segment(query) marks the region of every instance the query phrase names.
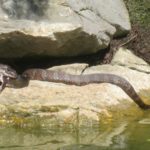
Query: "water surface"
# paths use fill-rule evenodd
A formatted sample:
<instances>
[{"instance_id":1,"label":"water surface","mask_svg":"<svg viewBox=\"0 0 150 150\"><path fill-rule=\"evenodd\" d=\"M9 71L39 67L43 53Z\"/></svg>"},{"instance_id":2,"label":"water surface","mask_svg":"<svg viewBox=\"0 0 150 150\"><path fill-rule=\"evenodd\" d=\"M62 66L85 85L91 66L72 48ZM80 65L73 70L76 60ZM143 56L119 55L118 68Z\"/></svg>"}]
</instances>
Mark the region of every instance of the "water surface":
<instances>
[{"instance_id":1,"label":"water surface","mask_svg":"<svg viewBox=\"0 0 150 150\"><path fill-rule=\"evenodd\" d=\"M104 123L87 128L83 127L77 128L79 127L69 128L58 127L54 128L42 127L39 126L35 128L28 128L12 127L8 127L0 126L0 149L9 150L47 150L150 150L150 119L149 115L146 115L141 118L137 118L129 121L121 119L118 121L111 121L111 123Z\"/></svg>"}]
</instances>

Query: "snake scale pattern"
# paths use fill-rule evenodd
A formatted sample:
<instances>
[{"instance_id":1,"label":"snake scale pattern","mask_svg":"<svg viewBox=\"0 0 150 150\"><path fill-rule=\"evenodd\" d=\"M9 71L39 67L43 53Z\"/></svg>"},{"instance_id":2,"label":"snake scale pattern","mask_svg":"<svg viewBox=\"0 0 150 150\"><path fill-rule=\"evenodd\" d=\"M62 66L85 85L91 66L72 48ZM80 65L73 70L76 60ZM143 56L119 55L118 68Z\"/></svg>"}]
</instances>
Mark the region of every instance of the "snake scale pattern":
<instances>
[{"instance_id":1,"label":"snake scale pattern","mask_svg":"<svg viewBox=\"0 0 150 150\"><path fill-rule=\"evenodd\" d=\"M53 82L69 84L70 85L74 85L81 86L93 83L108 83L116 85L120 87L141 109L147 110L145 109L150 109L150 105L146 104L139 96L136 92L131 84L125 79L117 75L111 74L106 74L100 73L96 74L78 75L73 75L65 73L54 71L47 70L43 69L28 69L24 71L21 76L22 78L23 79L27 81L32 80L36 80ZM15 70L14 70L9 66L1 64L0 65L0 91L2 91L12 78L13 80L17 79L17 75L18 76Z\"/></svg>"}]
</instances>

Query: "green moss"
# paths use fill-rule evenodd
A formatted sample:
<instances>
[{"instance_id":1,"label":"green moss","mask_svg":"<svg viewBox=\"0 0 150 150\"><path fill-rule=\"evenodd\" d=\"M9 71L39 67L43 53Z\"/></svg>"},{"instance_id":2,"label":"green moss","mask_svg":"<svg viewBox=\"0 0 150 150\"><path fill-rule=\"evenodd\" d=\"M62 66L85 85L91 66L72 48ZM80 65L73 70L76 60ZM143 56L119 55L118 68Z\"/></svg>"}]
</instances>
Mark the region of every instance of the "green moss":
<instances>
[{"instance_id":1,"label":"green moss","mask_svg":"<svg viewBox=\"0 0 150 150\"><path fill-rule=\"evenodd\" d=\"M124 0L129 11L130 16L131 20L131 21L133 24L137 23L143 26L150 26L150 4L149 0Z\"/></svg>"}]
</instances>

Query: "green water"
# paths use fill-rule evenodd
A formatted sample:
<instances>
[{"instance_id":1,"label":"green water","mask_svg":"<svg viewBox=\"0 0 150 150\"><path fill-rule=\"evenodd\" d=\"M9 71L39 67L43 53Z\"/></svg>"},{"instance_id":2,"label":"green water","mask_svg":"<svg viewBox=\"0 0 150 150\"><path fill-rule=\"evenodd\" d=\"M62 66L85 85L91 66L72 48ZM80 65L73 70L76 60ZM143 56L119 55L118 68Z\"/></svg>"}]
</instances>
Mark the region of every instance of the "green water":
<instances>
[{"instance_id":1,"label":"green water","mask_svg":"<svg viewBox=\"0 0 150 150\"><path fill-rule=\"evenodd\" d=\"M57 127L52 129L45 127L27 128L12 127L8 127L0 126L0 149L9 150L150 150L150 116L140 118L128 121L122 120L109 123L99 124L101 125L95 125L95 127L90 127L86 128L84 127L76 128L76 127L68 129L68 128Z\"/></svg>"}]
</instances>

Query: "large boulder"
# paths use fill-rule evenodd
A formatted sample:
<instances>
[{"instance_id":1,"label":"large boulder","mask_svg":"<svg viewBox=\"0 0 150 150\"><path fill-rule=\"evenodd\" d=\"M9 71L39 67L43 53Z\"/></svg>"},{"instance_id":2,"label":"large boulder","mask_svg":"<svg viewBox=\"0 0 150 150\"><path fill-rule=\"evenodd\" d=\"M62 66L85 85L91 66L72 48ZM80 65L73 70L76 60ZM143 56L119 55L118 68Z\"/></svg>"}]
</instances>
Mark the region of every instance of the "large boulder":
<instances>
[{"instance_id":1,"label":"large boulder","mask_svg":"<svg viewBox=\"0 0 150 150\"><path fill-rule=\"evenodd\" d=\"M31 56L72 56L83 55L97 52L98 50L106 48L109 44L112 37L116 36L120 36L126 34L130 29L130 23L128 13L123 1L124 0L86 0L88 1L80 0L41 0L43 1L35 0L1 0L0 3L0 58L19 58Z\"/></svg>"},{"instance_id":2,"label":"large boulder","mask_svg":"<svg viewBox=\"0 0 150 150\"><path fill-rule=\"evenodd\" d=\"M62 83L56 83L37 81L30 81L29 85L21 89L7 88L0 94L0 113L5 115L10 113L25 116L34 116L45 117L49 118L51 123L59 124L60 122L65 123L73 123L77 122L77 118L79 119L81 124L90 125L94 122L99 123L104 117L119 117L122 115L136 116L141 112L139 107L129 97L125 92L118 87L107 83L99 84L92 84L84 86L79 87L74 85L66 85ZM132 54L129 50L120 49L116 54L110 65L100 65L87 68L87 64L76 64L64 66L54 67L50 69L55 70L66 72L72 74L77 74L107 73L116 74L128 80L145 102L148 103L149 97L148 89L150 89L150 75L149 77L150 70L150 66L145 62L141 59Z\"/></svg>"}]
</instances>

